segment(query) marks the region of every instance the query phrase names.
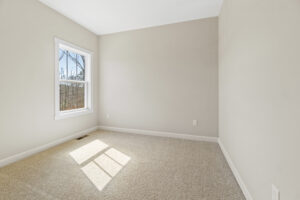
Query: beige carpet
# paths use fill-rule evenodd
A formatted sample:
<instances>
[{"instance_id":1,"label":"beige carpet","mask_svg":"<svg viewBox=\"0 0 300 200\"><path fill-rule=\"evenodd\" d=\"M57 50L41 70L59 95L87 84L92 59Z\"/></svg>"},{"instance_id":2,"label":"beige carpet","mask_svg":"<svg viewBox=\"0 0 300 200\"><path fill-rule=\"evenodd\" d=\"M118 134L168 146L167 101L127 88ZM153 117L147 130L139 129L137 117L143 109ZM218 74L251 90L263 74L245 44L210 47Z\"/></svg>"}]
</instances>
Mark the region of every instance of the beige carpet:
<instances>
[{"instance_id":1,"label":"beige carpet","mask_svg":"<svg viewBox=\"0 0 300 200\"><path fill-rule=\"evenodd\" d=\"M241 200L245 199L225 160L217 143L202 142L156 137L102 131L98 131L81 140L73 140L8 166L0 169L0 200L46 200L50 199L69 200L91 200L95 199L104 200Z\"/></svg>"}]
</instances>

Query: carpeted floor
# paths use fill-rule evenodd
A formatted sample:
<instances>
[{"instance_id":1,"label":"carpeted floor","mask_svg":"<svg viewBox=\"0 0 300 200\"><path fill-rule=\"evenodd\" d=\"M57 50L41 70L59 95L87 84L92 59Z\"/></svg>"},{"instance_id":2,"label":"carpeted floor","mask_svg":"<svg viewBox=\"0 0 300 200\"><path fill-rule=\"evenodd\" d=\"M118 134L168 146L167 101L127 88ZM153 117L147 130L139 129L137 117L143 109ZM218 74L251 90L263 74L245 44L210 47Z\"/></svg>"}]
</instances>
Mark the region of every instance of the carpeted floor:
<instances>
[{"instance_id":1,"label":"carpeted floor","mask_svg":"<svg viewBox=\"0 0 300 200\"><path fill-rule=\"evenodd\" d=\"M104 131L98 131L81 140L73 140L13 164L0 169L0 200L48 200L52 199L65 200L91 200L95 199L104 200L245 200L243 195L217 143L200 142L176 139L129 134Z\"/></svg>"}]
</instances>

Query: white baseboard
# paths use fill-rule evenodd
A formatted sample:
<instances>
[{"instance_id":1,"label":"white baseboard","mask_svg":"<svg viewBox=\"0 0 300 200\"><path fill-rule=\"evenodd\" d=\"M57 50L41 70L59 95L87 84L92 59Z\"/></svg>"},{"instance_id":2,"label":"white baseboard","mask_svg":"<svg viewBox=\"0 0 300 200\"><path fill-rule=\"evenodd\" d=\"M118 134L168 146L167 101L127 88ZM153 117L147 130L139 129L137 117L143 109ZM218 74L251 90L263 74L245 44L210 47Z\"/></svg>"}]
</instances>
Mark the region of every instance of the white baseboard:
<instances>
[{"instance_id":1,"label":"white baseboard","mask_svg":"<svg viewBox=\"0 0 300 200\"><path fill-rule=\"evenodd\" d=\"M0 161L0 167L2 167L8 165L12 163L23 159L32 155L40 152L65 142L73 139L84 135L97 130L99 128L96 126L73 134L69 136L67 136L41 146L28 150L1 160Z\"/></svg>"},{"instance_id":2,"label":"white baseboard","mask_svg":"<svg viewBox=\"0 0 300 200\"><path fill-rule=\"evenodd\" d=\"M218 138L218 142L221 149L226 159L228 164L232 171L241 189L246 199L247 200L253 200L253 199L250 193L241 177L230 156L226 149L225 148L221 140L219 139Z\"/></svg>"},{"instance_id":3,"label":"white baseboard","mask_svg":"<svg viewBox=\"0 0 300 200\"><path fill-rule=\"evenodd\" d=\"M115 127L103 126L99 126L100 131L101 130L104 130L111 131L128 133L145 135L154 136L165 137L182 139L200 141L213 142L217 143L218 142L218 138L217 137L199 136L187 134L182 134L169 132L157 131L148 130L132 129Z\"/></svg>"}]
</instances>

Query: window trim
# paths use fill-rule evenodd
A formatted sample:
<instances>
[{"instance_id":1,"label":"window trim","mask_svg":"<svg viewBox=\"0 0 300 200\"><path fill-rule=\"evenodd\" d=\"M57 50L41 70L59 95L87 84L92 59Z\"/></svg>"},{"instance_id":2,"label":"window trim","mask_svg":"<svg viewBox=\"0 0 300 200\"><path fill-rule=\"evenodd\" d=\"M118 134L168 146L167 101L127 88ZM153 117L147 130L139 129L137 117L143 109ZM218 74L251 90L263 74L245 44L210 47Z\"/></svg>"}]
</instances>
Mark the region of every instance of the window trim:
<instances>
[{"instance_id":1,"label":"window trim","mask_svg":"<svg viewBox=\"0 0 300 200\"><path fill-rule=\"evenodd\" d=\"M90 51L77 46L73 44L60 39L55 37L55 93L55 120L65 119L66 118L78 116L88 114L93 112L92 101L93 97L92 90L93 83L92 85L92 60L93 52ZM60 78L59 65L59 49L62 48L85 56L86 61L85 72L85 81L69 80L61 80ZM60 95L59 86L61 81L66 82L76 82L76 83L80 82L85 83L85 104L84 108L75 109L71 110L64 111L60 111Z\"/></svg>"}]
</instances>

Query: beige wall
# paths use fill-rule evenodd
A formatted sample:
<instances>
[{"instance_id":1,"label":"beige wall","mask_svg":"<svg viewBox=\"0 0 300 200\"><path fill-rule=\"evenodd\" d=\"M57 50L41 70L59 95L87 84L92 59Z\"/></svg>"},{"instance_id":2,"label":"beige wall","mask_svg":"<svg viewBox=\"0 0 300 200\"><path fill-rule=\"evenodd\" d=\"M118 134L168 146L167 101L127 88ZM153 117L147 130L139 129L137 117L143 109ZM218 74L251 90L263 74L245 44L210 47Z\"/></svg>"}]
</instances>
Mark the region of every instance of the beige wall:
<instances>
[{"instance_id":1,"label":"beige wall","mask_svg":"<svg viewBox=\"0 0 300 200\"><path fill-rule=\"evenodd\" d=\"M218 22L217 17L193 21L133 31L101 36L99 46L100 55L99 106L99 119L101 125L130 128L183 133L206 136L217 136L218 128L218 102L218 71L217 67L218 41ZM192 127L192 119L198 120L198 127Z\"/></svg>"},{"instance_id":2,"label":"beige wall","mask_svg":"<svg viewBox=\"0 0 300 200\"><path fill-rule=\"evenodd\" d=\"M98 93L97 75L98 37L66 18L35 0L0 0L0 64L1 68L0 79L0 155L0 160L10 156L53 141L71 134L97 125L97 107ZM55 36L92 51L95 53L93 62L94 96L94 107L96 111L93 114L55 121L54 118L54 39Z\"/></svg>"},{"instance_id":3,"label":"beige wall","mask_svg":"<svg viewBox=\"0 0 300 200\"><path fill-rule=\"evenodd\" d=\"M280 190L282 200L300 200L300 155L300 128L299 124L300 120L300 0L294 0L241 0L225 0L219 20L219 49L219 90L220 106L219 121L220 137L247 186L254 200L271 200L271 184L275 184Z\"/></svg>"}]
</instances>

